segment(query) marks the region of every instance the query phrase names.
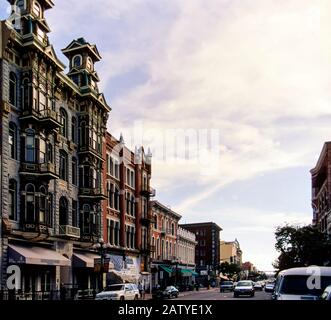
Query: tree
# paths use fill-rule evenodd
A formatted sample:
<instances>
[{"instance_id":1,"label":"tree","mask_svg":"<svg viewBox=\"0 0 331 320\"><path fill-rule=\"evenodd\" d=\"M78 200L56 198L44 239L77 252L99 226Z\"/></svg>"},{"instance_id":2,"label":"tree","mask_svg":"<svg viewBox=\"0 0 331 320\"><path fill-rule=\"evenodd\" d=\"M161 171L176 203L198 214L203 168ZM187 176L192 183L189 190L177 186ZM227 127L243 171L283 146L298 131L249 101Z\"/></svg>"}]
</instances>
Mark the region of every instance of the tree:
<instances>
[{"instance_id":1,"label":"tree","mask_svg":"<svg viewBox=\"0 0 331 320\"><path fill-rule=\"evenodd\" d=\"M231 264L227 262L222 262L219 267L219 271L223 274L229 276L231 279L235 274L239 274L241 271L241 269L239 265L232 263Z\"/></svg>"},{"instance_id":2,"label":"tree","mask_svg":"<svg viewBox=\"0 0 331 320\"><path fill-rule=\"evenodd\" d=\"M278 271L294 267L299 267L313 265L331 265L331 243L326 234L320 232L315 226L309 225L301 227L287 224L287 225L278 227L275 232L276 242L275 248L280 254L274 265L274 266Z\"/></svg>"}]
</instances>

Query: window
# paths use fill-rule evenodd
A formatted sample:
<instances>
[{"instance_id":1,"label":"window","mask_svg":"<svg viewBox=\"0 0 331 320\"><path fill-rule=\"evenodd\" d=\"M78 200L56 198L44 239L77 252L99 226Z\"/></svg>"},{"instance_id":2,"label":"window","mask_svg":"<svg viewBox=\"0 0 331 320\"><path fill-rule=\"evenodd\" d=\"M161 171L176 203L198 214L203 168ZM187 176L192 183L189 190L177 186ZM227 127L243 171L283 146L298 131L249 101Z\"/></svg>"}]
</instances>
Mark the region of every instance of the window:
<instances>
[{"instance_id":1,"label":"window","mask_svg":"<svg viewBox=\"0 0 331 320\"><path fill-rule=\"evenodd\" d=\"M64 137L67 137L68 123L67 115L66 111L62 108L60 110L60 121L61 125L60 132Z\"/></svg>"},{"instance_id":2,"label":"window","mask_svg":"<svg viewBox=\"0 0 331 320\"><path fill-rule=\"evenodd\" d=\"M114 208L115 210L119 210L119 196L120 194L119 189L116 185L115 189L114 198Z\"/></svg>"},{"instance_id":3,"label":"window","mask_svg":"<svg viewBox=\"0 0 331 320\"><path fill-rule=\"evenodd\" d=\"M9 205L8 203L9 211L9 219L12 220L16 220L17 214L16 216L17 208L17 184L16 180L12 179L10 179L9 182Z\"/></svg>"},{"instance_id":4,"label":"window","mask_svg":"<svg viewBox=\"0 0 331 320\"><path fill-rule=\"evenodd\" d=\"M43 224L44 223L46 223L46 213L47 203L46 190L44 186L40 187L39 204L39 222Z\"/></svg>"},{"instance_id":5,"label":"window","mask_svg":"<svg viewBox=\"0 0 331 320\"><path fill-rule=\"evenodd\" d=\"M131 210L131 215L134 216L135 216L135 198L132 194L131 197L131 208L130 212Z\"/></svg>"},{"instance_id":6,"label":"window","mask_svg":"<svg viewBox=\"0 0 331 320\"><path fill-rule=\"evenodd\" d=\"M37 1L34 1L33 8L33 12L37 17L41 18L41 12L42 14L41 7Z\"/></svg>"},{"instance_id":7,"label":"window","mask_svg":"<svg viewBox=\"0 0 331 320\"><path fill-rule=\"evenodd\" d=\"M22 83L22 106L24 110L27 110L29 106L30 96L29 81L28 79L24 79Z\"/></svg>"},{"instance_id":8,"label":"window","mask_svg":"<svg viewBox=\"0 0 331 320\"><path fill-rule=\"evenodd\" d=\"M80 127L80 142L81 146L85 147L87 143L85 142L87 142L88 132L88 128L86 126L86 122L84 121L82 121L80 125L81 129Z\"/></svg>"},{"instance_id":9,"label":"window","mask_svg":"<svg viewBox=\"0 0 331 320\"><path fill-rule=\"evenodd\" d=\"M77 160L74 156L72 159L72 184L76 186L77 184Z\"/></svg>"},{"instance_id":10,"label":"window","mask_svg":"<svg viewBox=\"0 0 331 320\"><path fill-rule=\"evenodd\" d=\"M47 146L47 162L52 163L53 163L53 145L50 143L48 143Z\"/></svg>"},{"instance_id":11,"label":"window","mask_svg":"<svg viewBox=\"0 0 331 320\"><path fill-rule=\"evenodd\" d=\"M83 233L86 234L90 234L91 230L90 211L90 206L88 204L84 204L86 205L83 205L83 222L82 220L83 228Z\"/></svg>"},{"instance_id":12,"label":"window","mask_svg":"<svg viewBox=\"0 0 331 320\"><path fill-rule=\"evenodd\" d=\"M115 160L115 166L114 167L115 171L114 169L115 173L115 178L119 179L119 161L117 160Z\"/></svg>"},{"instance_id":13,"label":"window","mask_svg":"<svg viewBox=\"0 0 331 320\"><path fill-rule=\"evenodd\" d=\"M115 229L114 240L114 244L117 246L119 246L119 236L120 228L120 224L119 222L115 222Z\"/></svg>"},{"instance_id":14,"label":"window","mask_svg":"<svg viewBox=\"0 0 331 320\"><path fill-rule=\"evenodd\" d=\"M171 228L171 233L174 237L175 233L175 228L174 223L172 223Z\"/></svg>"},{"instance_id":15,"label":"window","mask_svg":"<svg viewBox=\"0 0 331 320\"><path fill-rule=\"evenodd\" d=\"M68 223L68 201L65 197L61 197L59 201L59 225L67 225Z\"/></svg>"},{"instance_id":16,"label":"window","mask_svg":"<svg viewBox=\"0 0 331 320\"><path fill-rule=\"evenodd\" d=\"M48 224L51 228L53 225L53 194L49 193L48 196L48 216L47 218Z\"/></svg>"},{"instance_id":17,"label":"window","mask_svg":"<svg viewBox=\"0 0 331 320\"><path fill-rule=\"evenodd\" d=\"M115 207L114 206L114 185L109 183L107 184L108 192L108 206L111 208Z\"/></svg>"},{"instance_id":18,"label":"window","mask_svg":"<svg viewBox=\"0 0 331 320\"><path fill-rule=\"evenodd\" d=\"M73 67L80 67L82 63L82 59L81 55L77 55L73 57Z\"/></svg>"},{"instance_id":19,"label":"window","mask_svg":"<svg viewBox=\"0 0 331 320\"><path fill-rule=\"evenodd\" d=\"M87 70L92 71L93 71L93 63L91 58L89 56L87 59Z\"/></svg>"},{"instance_id":20,"label":"window","mask_svg":"<svg viewBox=\"0 0 331 320\"><path fill-rule=\"evenodd\" d=\"M72 200L72 226L77 227L78 225L78 202L74 200Z\"/></svg>"},{"instance_id":21,"label":"window","mask_svg":"<svg viewBox=\"0 0 331 320\"><path fill-rule=\"evenodd\" d=\"M12 122L10 122L9 125L9 148L10 156L11 158L16 160L17 158L17 129L16 125Z\"/></svg>"},{"instance_id":22,"label":"window","mask_svg":"<svg viewBox=\"0 0 331 320\"><path fill-rule=\"evenodd\" d=\"M25 10L25 0L17 0L15 4L16 8L15 7L16 11L22 12L21 11Z\"/></svg>"},{"instance_id":23,"label":"window","mask_svg":"<svg viewBox=\"0 0 331 320\"><path fill-rule=\"evenodd\" d=\"M114 245L115 241L114 242L115 238L114 236L115 234L115 224L113 220L107 219L107 227L108 231L107 232L108 238L108 242L112 245Z\"/></svg>"},{"instance_id":24,"label":"window","mask_svg":"<svg viewBox=\"0 0 331 320\"><path fill-rule=\"evenodd\" d=\"M16 75L12 72L10 72L9 79L9 103L16 107L17 107L16 102L17 104L17 79Z\"/></svg>"},{"instance_id":25,"label":"window","mask_svg":"<svg viewBox=\"0 0 331 320\"><path fill-rule=\"evenodd\" d=\"M39 163L45 163L47 161L46 156L47 149L46 146L46 142L44 138L42 137L40 137L39 142Z\"/></svg>"},{"instance_id":26,"label":"window","mask_svg":"<svg viewBox=\"0 0 331 320\"><path fill-rule=\"evenodd\" d=\"M26 187L25 207L25 222L28 223L35 223L35 188L33 184L27 184Z\"/></svg>"},{"instance_id":27,"label":"window","mask_svg":"<svg viewBox=\"0 0 331 320\"><path fill-rule=\"evenodd\" d=\"M47 112L46 110L47 108L46 88L42 85L40 85L39 98L39 111L40 111L42 115L46 116Z\"/></svg>"},{"instance_id":28,"label":"window","mask_svg":"<svg viewBox=\"0 0 331 320\"><path fill-rule=\"evenodd\" d=\"M68 179L68 173L67 175L68 167L68 157L66 153L62 150L61 149L60 154L59 172L60 179L67 181Z\"/></svg>"},{"instance_id":29,"label":"window","mask_svg":"<svg viewBox=\"0 0 331 320\"><path fill-rule=\"evenodd\" d=\"M71 132L71 136L72 142L77 143L77 119L74 117L72 117L72 120L71 125L72 123Z\"/></svg>"},{"instance_id":30,"label":"window","mask_svg":"<svg viewBox=\"0 0 331 320\"><path fill-rule=\"evenodd\" d=\"M26 151L25 158L26 162L34 163L35 161L35 133L33 129L28 129L26 132Z\"/></svg>"}]
</instances>

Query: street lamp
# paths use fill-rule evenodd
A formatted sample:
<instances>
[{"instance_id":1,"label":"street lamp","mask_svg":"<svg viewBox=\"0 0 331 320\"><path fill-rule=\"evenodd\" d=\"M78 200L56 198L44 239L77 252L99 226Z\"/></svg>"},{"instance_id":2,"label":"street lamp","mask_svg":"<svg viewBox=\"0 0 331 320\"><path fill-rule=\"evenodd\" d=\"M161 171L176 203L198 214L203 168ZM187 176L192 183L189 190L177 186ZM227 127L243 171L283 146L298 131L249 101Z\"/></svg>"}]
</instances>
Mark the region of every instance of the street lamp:
<instances>
[{"instance_id":1,"label":"street lamp","mask_svg":"<svg viewBox=\"0 0 331 320\"><path fill-rule=\"evenodd\" d=\"M101 258L100 261L100 284L99 286L101 292L103 289L103 280L104 266L105 258L107 251L111 246L110 243L105 243L103 239L101 238L100 238L97 243L94 244L92 248L97 251L99 252Z\"/></svg>"}]
</instances>

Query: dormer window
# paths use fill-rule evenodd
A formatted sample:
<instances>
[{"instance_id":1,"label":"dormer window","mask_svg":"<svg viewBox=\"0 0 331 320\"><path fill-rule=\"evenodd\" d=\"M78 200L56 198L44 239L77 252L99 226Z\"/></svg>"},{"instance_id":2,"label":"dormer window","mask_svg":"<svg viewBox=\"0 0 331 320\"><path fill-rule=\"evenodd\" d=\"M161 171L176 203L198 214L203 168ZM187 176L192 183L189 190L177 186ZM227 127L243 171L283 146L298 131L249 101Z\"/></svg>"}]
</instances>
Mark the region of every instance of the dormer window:
<instances>
[{"instance_id":1,"label":"dormer window","mask_svg":"<svg viewBox=\"0 0 331 320\"><path fill-rule=\"evenodd\" d=\"M34 1L33 8L33 12L37 17L41 18L41 14L42 12L40 4L36 1Z\"/></svg>"},{"instance_id":2,"label":"dormer window","mask_svg":"<svg viewBox=\"0 0 331 320\"><path fill-rule=\"evenodd\" d=\"M15 4L15 8L16 6L15 10L17 13L17 11L21 12L25 10L26 6L25 4L25 0L17 0Z\"/></svg>"},{"instance_id":3,"label":"dormer window","mask_svg":"<svg viewBox=\"0 0 331 320\"><path fill-rule=\"evenodd\" d=\"M76 55L73 59L73 67L80 67L82 63L82 59L81 55Z\"/></svg>"}]
</instances>

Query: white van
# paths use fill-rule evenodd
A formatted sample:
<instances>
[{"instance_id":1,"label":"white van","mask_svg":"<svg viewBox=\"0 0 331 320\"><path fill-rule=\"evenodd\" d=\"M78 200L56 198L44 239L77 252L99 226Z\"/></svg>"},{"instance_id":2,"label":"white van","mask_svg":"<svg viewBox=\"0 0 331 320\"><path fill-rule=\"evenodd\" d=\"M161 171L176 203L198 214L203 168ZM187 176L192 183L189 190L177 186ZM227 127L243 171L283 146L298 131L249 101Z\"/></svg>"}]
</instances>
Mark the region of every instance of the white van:
<instances>
[{"instance_id":1,"label":"white van","mask_svg":"<svg viewBox=\"0 0 331 320\"><path fill-rule=\"evenodd\" d=\"M319 300L325 288L331 285L331 267L326 267L313 266L307 267L295 268L284 270L279 273L276 282L273 297L276 300Z\"/></svg>"}]
</instances>

